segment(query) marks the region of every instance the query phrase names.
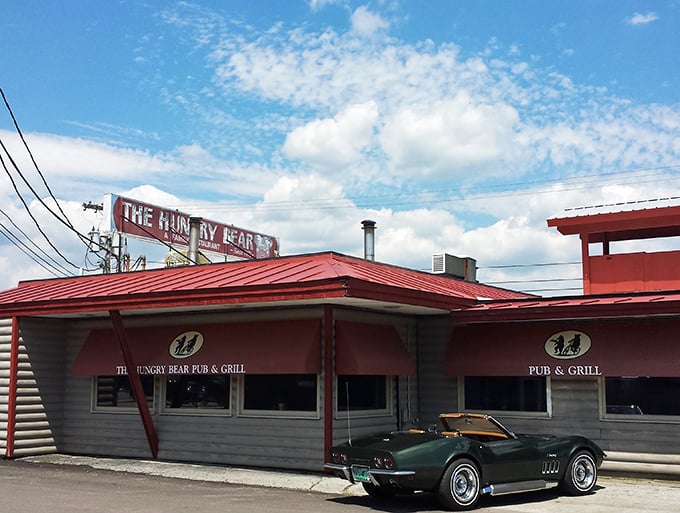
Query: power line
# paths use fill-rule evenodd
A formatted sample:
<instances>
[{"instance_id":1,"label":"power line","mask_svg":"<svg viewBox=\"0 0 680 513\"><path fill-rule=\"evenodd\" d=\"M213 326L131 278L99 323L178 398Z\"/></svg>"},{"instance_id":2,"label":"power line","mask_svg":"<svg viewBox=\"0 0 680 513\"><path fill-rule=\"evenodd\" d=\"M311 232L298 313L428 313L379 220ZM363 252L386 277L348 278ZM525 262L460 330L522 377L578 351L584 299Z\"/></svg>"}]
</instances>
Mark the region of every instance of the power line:
<instances>
[{"instance_id":1,"label":"power line","mask_svg":"<svg viewBox=\"0 0 680 513\"><path fill-rule=\"evenodd\" d=\"M478 266L477 269L502 269L515 268L538 267L552 266L571 265L581 265L581 261L574 261L570 262L541 263L517 264L500 265L482 266Z\"/></svg>"},{"instance_id":2,"label":"power line","mask_svg":"<svg viewBox=\"0 0 680 513\"><path fill-rule=\"evenodd\" d=\"M0 155L0 163L5 171L18 197L25 208L29 216L33 221L38 230L48 243L63 260L75 268L80 268L72 262L56 247L45 233L37 220L29 208L27 203L21 194L1 154ZM5 146L0 139L0 146L7 152ZM16 168L16 165L9 154L7 155Z\"/></svg>"},{"instance_id":3,"label":"power line","mask_svg":"<svg viewBox=\"0 0 680 513\"><path fill-rule=\"evenodd\" d=\"M389 206L401 206L428 203L449 203L477 201L491 199L571 191L590 187L598 183L605 184L614 179L617 185L649 183L664 180L668 180L668 176L660 175L659 172L680 168L680 164L595 174L531 181L473 187L466 192L472 196L451 198L441 197L448 194L461 194L461 189L439 189L418 193L400 201L391 201ZM286 200L257 205L258 210L262 212L297 210L354 208L368 208L390 200L403 198L403 191L398 193L391 193L350 197L332 197L297 200ZM245 208L254 208L255 205L243 203L221 206L200 206L194 210L203 210L207 212L220 212L239 211ZM552 184L565 184L558 190L549 189L511 190L515 188L539 185L544 187ZM486 195L485 190L496 190L502 187L506 189ZM176 207L186 208L186 205L176 205ZM648 177L650 180L641 180ZM173 208L172 204L167 208Z\"/></svg>"},{"instance_id":4,"label":"power line","mask_svg":"<svg viewBox=\"0 0 680 513\"><path fill-rule=\"evenodd\" d=\"M14 236L29 252L49 265L64 274L69 276L70 272L48 253L35 243L12 219L4 210L0 209L0 214L4 215L12 225L33 247L44 255L46 259L49 259L52 263L48 263L44 258L39 255L33 250L29 249L23 242L19 241L18 237Z\"/></svg>"},{"instance_id":5,"label":"power line","mask_svg":"<svg viewBox=\"0 0 680 513\"><path fill-rule=\"evenodd\" d=\"M54 266L52 266L38 255L33 252L15 235L2 223L0 221L0 233L12 244L16 247L37 264L56 277L68 276L70 273L60 273L55 270Z\"/></svg>"},{"instance_id":6,"label":"power line","mask_svg":"<svg viewBox=\"0 0 680 513\"><path fill-rule=\"evenodd\" d=\"M57 199L54 195L38 165L27 143L19 126L16 118L2 89L0 87L0 94L9 113L12 119L17 132L23 143L43 183L48 191L49 195L54 201L61 216L56 213L47 205L27 179L17 164L2 140L0 138L0 146L4 151L16 172L40 204L54 217L61 223L65 225L71 232L75 233L80 240L89 247L90 241L84 242L87 240L72 224L61 207ZM5 172L10 180L16 194L40 233L59 256L67 263L77 269L82 269L72 262L62 253L56 247L42 229L36 218L32 214L26 201L19 190L15 181L1 154L0 155L0 161ZM89 272L90 269L83 269ZM100 248L104 249L100 244Z\"/></svg>"},{"instance_id":7,"label":"power line","mask_svg":"<svg viewBox=\"0 0 680 513\"><path fill-rule=\"evenodd\" d=\"M48 192L50 197L54 200L57 207L70 228L75 231L75 229L69 220L53 193L47 182L34 157L32 152L29 147L19 126L17 120L5 95L4 91L0 87L0 95L1 95L6 108L10 115L16 130L27 151L34 166L44 185Z\"/></svg>"}]
</instances>

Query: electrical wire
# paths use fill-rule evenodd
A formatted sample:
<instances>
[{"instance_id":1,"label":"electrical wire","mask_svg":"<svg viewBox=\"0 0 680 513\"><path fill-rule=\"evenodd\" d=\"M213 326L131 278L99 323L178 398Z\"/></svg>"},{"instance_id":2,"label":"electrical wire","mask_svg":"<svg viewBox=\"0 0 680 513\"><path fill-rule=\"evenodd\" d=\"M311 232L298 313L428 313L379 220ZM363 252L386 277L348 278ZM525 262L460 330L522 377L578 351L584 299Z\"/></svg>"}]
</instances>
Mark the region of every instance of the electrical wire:
<instances>
[{"instance_id":1,"label":"electrical wire","mask_svg":"<svg viewBox=\"0 0 680 513\"><path fill-rule=\"evenodd\" d=\"M14 236L26 249L28 251L36 257L43 261L49 266L59 270L62 273L66 275L70 275L69 270L63 266L48 253L35 243L12 219L4 210L0 209L0 214L4 215L12 225L36 250L29 249L24 243L20 241L18 237ZM41 252L44 256L44 258L36 253L35 250ZM44 259L51 260L50 264Z\"/></svg>"},{"instance_id":2,"label":"electrical wire","mask_svg":"<svg viewBox=\"0 0 680 513\"><path fill-rule=\"evenodd\" d=\"M78 270L79 267L68 259L52 242L43 230L35 217L29 208L27 203L21 194L1 154L0 155L0 163L5 171L18 197L25 208L27 213L34 223L37 229L47 242L64 261ZM6 150L1 140L0 141L0 146ZM10 160L13 161L10 155Z\"/></svg>"},{"instance_id":3,"label":"electrical wire","mask_svg":"<svg viewBox=\"0 0 680 513\"><path fill-rule=\"evenodd\" d=\"M3 141L0 138L0 146L4 151L13 168L40 204L54 217L61 223L65 225L70 231L76 234L81 241L89 248L92 243L99 245L100 249L107 249L96 242L92 241L88 239L76 229L66 215L58 201L54 195L36 161L31 150L27 143L9 103L3 90L0 87L0 94L7 110L12 118L15 128L27 151L43 183L48 191L49 195L54 201L61 215L54 212L51 207L47 205L27 179L8 150ZM53 244L29 209L28 204L20 192L12 175L0 153L0 161L4 170L11 182L15 192L40 233L59 256L68 264L79 270L91 271L94 269L84 269L72 262Z\"/></svg>"},{"instance_id":4,"label":"electrical wire","mask_svg":"<svg viewBox=\"0 0 680 513\"><path fill-rule=\"evenodd\" d=\"M26 141L11 107L5 95L4 91L0 87L0 95L1 95L6 108L10 115L16 130L25 148L28 153L33 164L44 185L50 196L54 201L58 209L70 228L75 231L75 229L66 215L52 191L47 182L35 159L31 150Z\"/></svg>"},{"instance_id":5,"label":"electrical wire","mask_svg":"<svg viewBox=\"0 0 680 513\"><path fill-rule=\"evenodd\" d=\"M27 246L2 223L0 221L0 234L4 236L7 240L21 251L33 261L51 274L56 277L62 277L69 276L69 273L65 273L59 272L55 267L51 265L34 252L30 250Z\"/></svg>"}]
</instances>

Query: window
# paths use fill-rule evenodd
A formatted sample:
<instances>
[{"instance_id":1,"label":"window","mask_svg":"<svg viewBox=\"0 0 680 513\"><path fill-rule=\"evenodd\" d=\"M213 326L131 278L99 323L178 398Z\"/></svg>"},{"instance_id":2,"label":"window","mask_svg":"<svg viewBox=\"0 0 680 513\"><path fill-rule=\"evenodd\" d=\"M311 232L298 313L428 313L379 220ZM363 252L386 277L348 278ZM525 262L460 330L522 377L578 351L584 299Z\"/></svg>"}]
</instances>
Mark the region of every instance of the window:
<instances>
[{"instance_id":1,"label":"window","mask_svg":"<svg viewBox=\"0 0 680 513\"><path fill-rule=\"evenodd\" d=\"M606 377L605 382L605 414L610 415L631 415L636 416L647 415L680 416L680 378L654 377Z\"/></svg>"},{"instance_id":2,"label":"window","mask_svg":"<svg viewBox=\"0 0 680 513\"><path fill-rule=\"evenodd\" d=\"M464 410L515 412L535 412L544 413L548 412L548 407L547 381L545 377L464 377Z\"/></svg>"},{"instance_id":3,"label":"window","mask_svg":"<svg viewBox=\"0 0 680 513\"><path fill-rule=\"evenodd\" d=\"M230 409L230 375L169 375L165 381L165 393L164 412L181 412L201 410L219 411L223 412Z\"/></svg>"},{"instance_id":4,"label":"window","mask_svg":"<svg viewBox=\"0 0 680 513\"><path fill-rule=\"evenodd\" d=\"M303 414L305 416L316 415L318 410L317 403L318 392L317 375L311 374L287 375L253 375L245 374L243 378L243 384L242 411L248 413L271 415Z\"/></svg>"},{"instance_id":5,"label":"window","mask_svg":"<svg viewBox=\"0 0 680 513\"><path fill-rule=\"evenodd\" d=\"M95 408L100 409L116 408L125 409L136 409L137 407L128 376L123 375L121 376L98 376L96 379L96 387ZM143 389L150 409L153 409L154 387L154 380L153 376L148 376L140 376Z\"/></svg>"},{"instance_id":6,"label":"window","mask_svg":"<svg viewBox=\"0 0 680 513\"><path fill-rule=\"evenodd\" d=\"M337 377L337 412L341 415L347 411L354 412L389 413L388 404L388 380L387 376L381 375L345 375Z\"/></svg>"}]
</instances>

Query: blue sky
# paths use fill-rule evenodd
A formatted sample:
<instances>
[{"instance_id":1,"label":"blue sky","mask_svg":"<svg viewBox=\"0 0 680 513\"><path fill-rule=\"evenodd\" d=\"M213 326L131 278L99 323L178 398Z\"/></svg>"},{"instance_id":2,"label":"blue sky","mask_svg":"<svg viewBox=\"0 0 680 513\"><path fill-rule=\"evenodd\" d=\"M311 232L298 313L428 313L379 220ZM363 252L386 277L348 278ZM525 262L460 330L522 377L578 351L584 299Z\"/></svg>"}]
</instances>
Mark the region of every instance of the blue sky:
<instances>
[{"instance_id":1,"label":"blue sky","mask_svg":"<svg viewBox=\"0 0 680 513\"><path fill-rule=\"evenodd\" d=\"M445 252L477 259L479 280L547 295L579 292L579 240L562 236L546 226L546 218L564 215L564 209L594 205L624 204L624 208L650 208L648 200L680 196L680 56L680 2L584 1L413 1L285 0L287 1L29 1L8 3L0 20L0 83L42 172L70 220L85 233L102 221L79 206L86 201L100 202L105 193L120 194L280 237L282 254L332 250L362 256L361 219L376 219L376 260L428 270L432 253ZM88 268L83 244L52 218L23 183L20 190L51 241L73 262ZM0 227L1 288L13 287L19 280L53 275L12 246ZM32 240L51 252L4 173L0 173L1 222L10 229L10 217ZM6 109L0 114L0 138L42 198L48 195L22 147ZM130 241L130 252L160 262L166 250ZM676 241L661 241L660 249L677 245Z\"/></svg>"}]
</instances>

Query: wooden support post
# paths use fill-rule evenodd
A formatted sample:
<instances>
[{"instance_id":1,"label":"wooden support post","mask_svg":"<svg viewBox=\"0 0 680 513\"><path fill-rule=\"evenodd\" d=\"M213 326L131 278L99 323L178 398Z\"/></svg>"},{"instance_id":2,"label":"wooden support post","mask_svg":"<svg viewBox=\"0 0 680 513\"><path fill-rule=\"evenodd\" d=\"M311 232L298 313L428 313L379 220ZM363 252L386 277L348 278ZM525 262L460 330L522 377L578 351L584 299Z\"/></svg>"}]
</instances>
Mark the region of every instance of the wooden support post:
<instances>
[{"instance_id":1,"label":"wooden support post","mask_svg":"<svg viewBox=\"0 0 680 513\"><path fill-rule=\"evenodd\" d=\"M324 317L322 337L324 360L323 370L324 388L324 449L323 462L327 461L329 451L332 445L333 439L333 424L334 406L333 393L335 377L334 366L334 362L333 309L327 305L324 309Z\"/></svg>"},{"instance_id":2,"label":"wooden support post","mask_svg":"<svg viewBox=\"0 0 680 513\"><path fill-rule=\"evenodd\" d=\"M11 334L9 372L9 389L8 394L7 417L5 457L9 458L13 457L14 452L16 425L17 384L18 380L18 361L19 353L20 331L19 321L17 317L12 317Z\"/></svg>"},{"instance_id":3,"label":"wooden support post","mask_svg":"<svg viewBox=\"0 0 680 513\"><path fill-rule=\"evenodd\" d=\"M137 406L140 413L153 459L156 459L158 455L158 438L148 405L139 374L129 345L122 318L119 311L115 310L108 311L112 322L116 338L122 351L129 379Z\"/></svg>"}]
</instances>

